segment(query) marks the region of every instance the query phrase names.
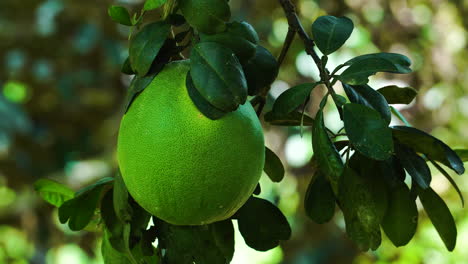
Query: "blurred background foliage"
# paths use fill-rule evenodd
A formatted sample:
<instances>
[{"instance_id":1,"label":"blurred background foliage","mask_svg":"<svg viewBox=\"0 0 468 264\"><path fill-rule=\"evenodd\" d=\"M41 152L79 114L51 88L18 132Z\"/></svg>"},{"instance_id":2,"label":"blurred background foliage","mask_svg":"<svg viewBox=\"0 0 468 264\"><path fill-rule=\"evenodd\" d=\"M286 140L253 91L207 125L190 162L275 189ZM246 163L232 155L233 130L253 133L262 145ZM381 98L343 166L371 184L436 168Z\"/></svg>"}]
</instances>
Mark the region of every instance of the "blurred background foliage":
<instances>
[{"instance_id":1,"label":"blurred background foliage","mask_svg":"<svg viewBox=\"0 0 468 264\"><path fill-rule=\"evenodd\" d=\"M0 0L0 263L64 263L68 264L101 263L98 232L72 232L58 222L56 210L42 201L34 191L32 183L41 178L51 178L67 184L75 189L115 172L117 168L115 156L116 135L122 113L122 104L130 79L119 72L121 64L127 56L128 28L116 24L107 17L107 7L111 4L124 5L136 13L144 0L97 1L91 0ZM344 47L330 57L329 64L331 68L358 54L380 51L403 53L412 59L415 73L403 76L376 75L370 83L375 89L388 84L409 85L420 91L417 100L410 105L398 107L415 126L429 132L455 147L468 148L468 51L467 46L468 0L419 0L296 0L301 18L308 31L315 17L326 14L351 17L357 27ZM425 215L421 215L416 236L406 247L395 248L386 238L378 251L361 253L345 236L343 217L337 214L330 224L316 225L305 217L302 206L305 190L314 170L309 161L312 154L310 131L305 130L302 138L298 128L271 127L265 124L266 144L279 155L287 167L287 176L279 185L262 178L262 196L277 203L293 226L293 239L264 254L247 248L240 236L236 234L236 251L233 263L276 264L339 263L464 263L468 258L468 215L446 180L433 169L433 188L446 199L456 220L459 231L457 247L453 253L448 252ZM287 22L277 2L270 0L230 0L234 19L248 21L257 28L262 44L278 55L287 30ZM271 100L292 85L317 79L318 75L315 65L305 53L301 41L295 41L271 91ZM326 114L327 125L333 130L339 130L340 124L337 111L330 109ZM467 175L456 178L462 190L468 190ZM317 103L313 96L308 112L314 116ZM154 11L147 19L155 19L160 15ZM324 93L317 88L314 92Z\"/></svg>"}]
</instances>

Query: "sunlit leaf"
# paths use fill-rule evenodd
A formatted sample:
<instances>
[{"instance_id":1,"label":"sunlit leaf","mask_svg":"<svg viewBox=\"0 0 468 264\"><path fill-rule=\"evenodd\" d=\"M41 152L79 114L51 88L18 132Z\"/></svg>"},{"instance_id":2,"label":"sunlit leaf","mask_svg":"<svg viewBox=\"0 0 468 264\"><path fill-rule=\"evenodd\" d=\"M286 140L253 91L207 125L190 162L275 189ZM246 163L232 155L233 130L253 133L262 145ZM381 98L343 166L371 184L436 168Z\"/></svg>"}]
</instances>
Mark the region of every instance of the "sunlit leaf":
<instances>
[{"instance_id":1,"label":"sunlit leaf","mask_svg":"<svg viewBox=\"0 0 468 264\"><path fill-rule=\"evenodd\" d=\"M75 194L74 191L65 185L55 181L48 179L40 179L34 183L34 188L45 201L59 208L64 202L73 198Z\"/></svg>"},{"instance_id":2,"label":"sunlit leaf","mask_svg":"<svg viewBox=\"0 0 468 264\"><path fill-rule=\"evenodd\" d=\"M148 10L147 11L159 8L160 7L168 1L166 0L146 0L144 6L144 10Z\"/></svg>"},{"instance_id":3,"label":"sunlit leaf","mask_svg":"<svg viewBox=\"0 0 468 264\"><path fill-rule=\"evenodd\" d=\"M128 11L125 7L113 5L111 6L110 6L108 10L108 14L111 18L114 21L120 24L128 26L132 26L132 24L129 12Z\"/></svg>"}]
</instances>

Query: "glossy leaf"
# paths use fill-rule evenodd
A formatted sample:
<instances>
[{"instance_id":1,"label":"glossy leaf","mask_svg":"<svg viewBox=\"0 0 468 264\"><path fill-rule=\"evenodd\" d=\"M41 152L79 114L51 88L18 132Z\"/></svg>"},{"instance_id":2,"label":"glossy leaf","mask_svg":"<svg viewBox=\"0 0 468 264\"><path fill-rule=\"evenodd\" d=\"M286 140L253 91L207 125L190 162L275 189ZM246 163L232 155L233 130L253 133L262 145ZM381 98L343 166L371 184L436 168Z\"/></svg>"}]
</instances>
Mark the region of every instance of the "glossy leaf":
<instances>
[{"instance_id":1,"label":"glossy leaf","mask_svg":"<svg viewBox=\"0 0 468 264\"><path fill-rule=\"evenodd\" d=\"M168 1L166 0L146 0L143 9L147 11L159 8L160 7Z\"/></svg>"},{"instance_id":2,"label":"glossy leaf","mask_svg":"<svg viewBox=\"0 0 468 264\"><path fill-rule=\"evenodd\" d=\"M382 227L386 235L392 242L397 247L406 245L412 238L416 231L418 220L418 212L415 200L411 197L410 191L406 184L400 182L395 187L391 189L390 194L388 207L382 222Z\"/></svg>"},{"instance_id":3,"label":"glossy leaf","mask_svg":"<svg viewBox=\"0 0 468 264\"><path fill-rule=\"evenodd\" d=\"M297 109L301 104L304 104L307 99L310 95L311 91L317 86L317 83L304 83L290 88L284 92L276 99L274 103L272 112L274 112L278 114L285 115L290 113Z\"/></svg>"},{"instance_id":4,"label":"glossy leaf","mask_svg":"<svg viewBox=\"0 0 468 264\"><path fill-rule=\"evenodd\" d=\"M344 167L343 162L338 152L329 137L324 123L323 110L320 108L316 115L316 117L312 131L312 145L315 159L317 159L319 168L330 183L333 190L335 194L338 194L338 185L339 179L343 171Z\"/></svg>"},{"instance_id":5,"label":"glossy leaf","mask_svg":"<svg viewBox=\"0 0 468 264\"><path fill-rule=\"evenodd\" d=\"M103 190L105 186L112 183L113 178L105 178L98 181L98 182L79 191L74 198L69 200L62 204L59 208L59 219L62 224L65 224L68 220L68 225L71 230L76 231L81 230L86 227L93 217Z\"/></svg>"},{"instance_id":6,"label":"glossy leaf","mask_svg":"<svg viewBox=\"0 0 468 264\"><path fill-rule=\"evenodd\" d=\"M314 122L314 121L311 117L306 114L303 114L295 111L285 115L272 112L269 112L264 115L264 120L272 125L281 126L300 126L302 123L302 126L312 126Z\"/></svg>"},{"instance_id":7,"label":"glossy leaf","mask_svg":"<svg viewBox=\"0 0 468 264\"><path fill-rule=\"evenodd\" d=\"M412 149L403 145L397 143L395 145L395 149L397 157L404 168L412 178L421 188L425 189L429 188L432 176L429 168L426 163L426 161L421 157Z\"/></svg>"},{"instance_id":8,"label":"glossy leaf","mask_svg":"<svg viewBox=\"0 0 468 264\"><path fill-rule=\"evenodd\" d=\"M387 198L384 185L375 175L365 174L359 174L350 167L346 167L340 180L339 191L339 199L341 208L345 217L346 231L352 240L358 245L360 249L365 251L370 248L374 250L381 244L381 238L380 225L387 207Z\"/></svg>"},{"instance_id":9,"label":"glossy leaf","mask_svg":"<svg viewBox=\"0 0 468 264\"><path fill-rule=\"evenodd\" d=\"M109 7L108 12L109 18L110 16L112 20L120 24L128 26L132 26L132 24L129 12L128 11L125 7L113 5Z\"/></svg>"},{"instance_id":10,"label":"glossy leaf","mask_svg":"<svg viewBox=\"0 0 468 264\"><path fill-rule=\"evenodd\" d=\"M348 84L355 85L366 84L368 81L368 77L377 73L378 72L403 73L410 73L411 69L409 68L411 61L404 55L392 53L376 53L372 54L369 54L356 57L346 62L344 65L349 67L342 72L336 79Z\"/></svg>"},{"instance_id":11,"label":"glossy leaf","mask_svg":"<svg viewBox=\"0 0 468 264\"><path fill-rule=\"evenodd\" d=\"M269 148L265 147L265 161L264 170L265 172L273 182L279 182L283 179L285 172L283 165L281 161L276 155L274 152L269 149Z\"/></svg>"},{"instance_id":12,"label":"glossy leaf","mask_svg":"<svg viewBox=\"0 0 468 264\"><path fill-rule=\"evenodd\" d=\"M149 71L152 64L158 54L160 50L163 46L170 31L170 25L163 21L159 21L147 25L142 28L130 41L129 48L129 56L132 67L138 75L138 76L142 77L146 75Z\"/></svg>"},{"instance_id":13,"label":"glossy leaf","mask_svg":"<svg viewBox=\"0 0 468 264\"><path fill-rule=\"evenodd\" d=\"M179 226L171 225L154 217L158 240L158 248L166 250L163 259L163 263L229 263L232 258L234 250L234 230L231 219L207 225L197 226Z\"/></svg>"},{"instance_id":14,"label":"glossy leaf","mask_svg":"<svg viewBox=\"0 0 468 264\"><path fill-rule=\"evenodd\" d=\"M393 85L389 86L386 86L379 89L376 91L383 95L389 104L409 104L413 101L417 94L416 90L410 87L400 87Z\"/></svg>"},{"instance_id":15,"label":"glossy leaf","mask_svg":"<svg viewBox=\"0 0 468 264\"><path fill-rule=\"evenodd\" d=\"M213 34L221 32L225 30L226 26L225 22L229 20L231 14L229 6L226 0L178 0L179 6L182 13L190 25L198 30L199 32L207 34Z\"/></svg>"},{"instance_id":16,"label":"glossy leaf","mask_svg":"<svg viewBox=\"0 0 468 264\"><path fill-rule=\"evenodd\" d=\"M243 63L243 68L247 82L249 95L255 95L259 93L263 88L267 87L272 84L277 77L279 70L279 66L277 61L275 57L265 48L257 44L256 51L254 57L244 64Z\"/></svg>"},{"instance_id":17,"label":"glossy leaf","mask_svg":"<svg viewBox=\"0 0 468 264\"><path fill-rule=\"evenodd\" d=\"M343 83L343 87L350 101L353 103L364 105L375 110L380 113L381 117L387 122L387 125L390 124L391 118L391 114L389 106L385 98L378 92L368 85L354 85L354 86Z\"/></svg>"},{"instance_id":18,"label":"glossy leaf","mask_svg":"<svg viewBox=\"0 0 468 264\"><path fill-rule=\"evenodd\" d=\"M191 53L191 67L190 74L195 87L203 97L213 106L223 111L234 111L241 104L245 103L247 96L247 85L241 65L230 49L224 47L219 44L211 42L206 42L195 45Z\"/></svg>"},{"instance_id":19,"label":"glossy leaf","mask_svg":"<svg viewBox=\"0 0 468 264\"><path fill-rule=\"evenodd\" d=\"M190 72L188 72L186 78L186 87L189 95L192 101L201 113L207 117L213 120L215 120L219 119L228 113L218 109L212 105L206 100L202 96L199 92L194 86Z\"/></svg>"},{"instance_id":20,"label":"glossy leaf","mask_svg":"<svg viewBox=\"0 0 468 264\"><path fill-rule=\"evenodd\" d=\"M138 94L142 92L152 81L156 75L150 75L142 77L135 75L130 84L130 86L127 94L125 108L125 112L127 112L135 98L136 98Z\"/></svg>"},{"instance_id":21,"label":"glossy leaf","mask_svg":"<svg viewBox=\"0 0 468 264\"><path fill-rule=\"evenodd\" d=\"M259 38L254 28L248 23L244 21L240 22L235 21L227 24L226 30L220 33L209 35L211 34L200 34L200 38L202 42L215 42L219 44L232 50L239 60L243 63L248 61L255 55Z\"/></svg>"},{"instance_id":22,"label":"glossy leaf","mask_svg":"<svg viewBox=\"0 0 468 264\"><path fill-rule=\"evenodd\" d=\"M425 154L428 158L440 162L449 167L453 170L459 175L463 174L465 170L463 162L457 154L457 153L444 143L438 139L427 133L412 127L402 126L393 126L392 129L393 136L400 142L405 145L409 146L417 152Z\"/></svg>"},{"instance_id":23,"label":"glossy leaf","mask_svg":"<svg viewBox=\"0 0 468 264\"><path fill-rule=\"evenodd\" d=\"M427 190L418 189L419 198L424 208L430 219L443 241L445 245L449 251L453 251L455 247L457 236L457 231L454 219L449 209L445 203L442 198L437 195L432 188L425 189Z\"/></svg>"},{"instance_id":24,"label":"glossy leaf","mask_svg":"<svg viewBox=\"0 0 468 264\"><path fill-rule=\"evenodd\" d=\"M463 162L467 162L468 160L468 149L456 149L454 150L455 152L459 157L462 161Z\"/></svg>"},{"instance_id":25,"label":"glossy leaf","mask_svg":"<svg viewBox=\"0 0 468 264\"><path fill-rule=\"evenodd\" d=\"M34 183L34 188L38 193L41 197L43 199L47 202L59 208L64 202L73 198L75 193L70 188L65 185L55 181L48 179L40 179Z\"/></svg>"},{"instance_id":26,"label":"glossy leaf","mask_svg":"<svg viewBox=\"0 0 468 264\"><path fill-rule=\"evenodd\" d=\"M312 32L315 42L317 46L324 55L327 55L332 53L341 47L350 36L353 30L354 26L352 20L346 17L322 16L316 19L312 25Z\"/></svg>"},{"instance_id":27,"label":"glossy leaf","mask_svg":"<svg viewBox=\"0 0 468 264\"><path fill-rule=\"evenodd\" d=\"M368 157L377 160L384 160L389 159L393 151L393 143L391 130L388 127L386 122L377 111L363 105L351 103L352 104L345 104L343 109L344 115L344 126L349 139L358 151Z\"/></svg>"},{"instance_id":28,"label":"glossy leaf","mask_svg":"<svg viewBox=\"0 0 468 264\"><path fill-rule=\"evenodd\" d=\"M336 200L332 189L330 184L323 174L318 170L315 175L315 176L309 184L306 193L305 197L304 204L305 211L308 217L312 219L315 223L321 224L325 223L331 220L335 212L335 206Z\"/></svg>"},{"instance_id":29,"label":"glossy leaf","mask_svg":"<svg viewBox=\"0 0 468 264\"><path fill-rule=\"evenodd\" d=\"M291 229L285 217L278 208L268 201L259 198L251 197L237 213L234 217L238 219L239 230L248 246L259 251L266 251L278 246L281 240L288 240L291 235Z\"/></svg>"}]
</instances>

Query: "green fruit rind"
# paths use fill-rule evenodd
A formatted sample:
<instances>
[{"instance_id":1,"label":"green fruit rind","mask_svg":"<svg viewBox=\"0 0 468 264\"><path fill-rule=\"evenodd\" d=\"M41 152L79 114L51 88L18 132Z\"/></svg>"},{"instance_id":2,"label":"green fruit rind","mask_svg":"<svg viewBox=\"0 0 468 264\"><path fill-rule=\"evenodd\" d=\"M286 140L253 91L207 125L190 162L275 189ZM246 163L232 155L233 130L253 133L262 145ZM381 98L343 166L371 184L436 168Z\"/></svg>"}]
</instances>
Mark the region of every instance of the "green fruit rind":
<instances>
[{"instance_id":1,"label":"green fruit rind","mask_svg":"<svg viewBox=\"0 0 468 264\"><path fill-rule=\"evenodd\" d=\"M229 113L217 120L211 120L203 115L192 102L185 86L185 78L190 65L189 61L180 61L167 64L146 89L138 96L122 119L118 139L117 155L123 179L130 194L145 210L167 222L176 225L202 225L229 218L245 203L254 190L260 178L264 164L264 141L262 127L252 106L248 103L240 106L238 110Z\"/></svg>"}]
</instances>

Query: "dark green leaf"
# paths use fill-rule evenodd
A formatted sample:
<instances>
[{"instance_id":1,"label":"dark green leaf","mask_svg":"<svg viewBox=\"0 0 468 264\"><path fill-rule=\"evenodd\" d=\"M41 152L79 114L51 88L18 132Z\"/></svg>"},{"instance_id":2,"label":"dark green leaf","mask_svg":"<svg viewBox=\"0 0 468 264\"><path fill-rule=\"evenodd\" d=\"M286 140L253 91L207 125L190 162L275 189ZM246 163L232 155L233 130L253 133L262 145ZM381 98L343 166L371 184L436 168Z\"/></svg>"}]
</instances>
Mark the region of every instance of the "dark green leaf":
<instances>
[{"instance_id":1,"label":"dark green leaf","mask_svg":"<svg viewBox=\"0 0 468 264\"><path fill-rule=\"evenodd\" d=\"M383 161L379 161L377 165L378 165L379 174L383 176L389 186L393 188L394 187L398 186L400 183L404 182L406 177L406 173L403 167L399 161L396 156L392 155L389 159Z\"/></svg>"},{"instance_id":2,"label":"dark green leaf","mask_svg":"<svg viewBox=\"0 0 468 264\"><path fill-rule=\"evenodd\" d=\"M247 86L244 74L241 65L231 50L213 42L206 42L195 45L191 53L191 68L190 73L195 87L206 100L215 107L224 111L234 111L241 104L245 103L247 96Z\"/></svg>"},{"instance_id":3,"label":"dark green leaf","mask_svg":"<svg viewBox=\"0 0 468 264\"><path fill-rule=\"evenodd\" d=\"M368 81L368 77L377 73L378 72L403 73L410 73L411 69L409 68L411 61L404 55L392 53L376 53L372 54L362 55L345 62L344 66L350 66L340 74L337 78L341 81L348 84L355 85L366 84Z\"/></svg>"},{"instance_id":4,"label":"dark green leaf","mask_svg":"<svg viewBox=\"0 0 468 264\"><path fill-rule=\"evenodd\" d=\"M226 26L225 22L229 21L231 14L230 9L227 1L223 0L178 0L179 6L182 13L190 25L202 33L209 34L213 34L221 32L225 30Z\"/></svg>"},{"instance_id":5,"label":"dark green leaf","mask_svg":"<svg viewBox=\"0 0 468 264\"><path fill-rule=\"evenodd\" d=\"M390 86L386 86L379 89L377 91L383 95L389 104L407 104L411 103L416 96L418 92L414 89L410 87L400 87L393 85Z\"/></svg>"},{"instance_id":6,"label":"dark green leaf","mask_svg":"<svg viewBox=\"0 0 468 264\"><path fill-rule=\"evenodd\" d=\"M362 250L366 250L370 248L374 250L380 245L381 239L380 224L385 214L388 203L387 195L384 183L375 175L375 162L355 153L351 159L356 161L353 163L358 164L359 174L350 167L346 167L340 180L339 191L339 200L345 219L347 233L351 238Z\"/></svg>"},{"instance_id":7,"label":"dark green leaf","mask_svg":"<svg viewBox=\"0 0 468 264\"><path fill-rule=\"evenodd\" d=\"M75 193L75 197L76 197L87 192L92 190L98 187L112 184L114 180L114 178L112 177L104 177L92 184L84 187L80 189Z\"/></svg>"},{"instance_id":8,"label":"dark green leaf","mask_svg":"<svg viewBox=\"0 0 468 264\"><path fill-rule=\"evenodd\" d=\"M113 191L113 207L115 210L116 215L121 222L125 222L130 221L132 213L131 207L130 206L128 202L128 199L129 195L122 177L120 173L116 173Z\"/></svg>"},{"instance_id":9,"label":"dark green leaf","mask_svg":"<svg viewBox=\"0 0 468 264\"><path fill-rule=\"evenodd\" d=\"M457 174L462 175L465 171L464 165L462 161L458 155L451 148L441 141L427 133L412 127L402 126L394 126L390 128L392 128L393 136L400 142L405 145L409 146L417 152L425 154L428 158L440 162L449 167L457 173Z\"/></svg>"},{"instance_id":10,"label":"dark green leaf","mask_svg":"<svg viewBox=\"0 0 468 264\"><path fill-rule=\"evenodd\" d=\"M265 172L273 182L279 182L283 179L285 171L283 165L281 161L276 155L274 152L269 149L269 148L265 147L265 161L264 170Z\"/></svg>"},{"instance_id":11,"label":"dark green leaf","mask_svg":"<svg viewBox=\"0 0 468 264\"><path fill-rule=\"evenodd\" d=\"M259 195L261 192L261 188L260 183L258 183L253 193L255 195Z\"/></svg>"},{"instance_id":12,"label":"dark green leaf","mask_svg":"<svg viewBox=\"0 0 468 264\"><path fill-rule=\"evenodd\" d=\"M173 13L167 17L168 24L169 23L174 26L178 27L184 25L186 23L186 19L182 15Z\"/></svg>"},{"instance_id":13,"label":"dark green leaf","mask_svg":"<svg viewBox=\"0 0 468 264\"><path fill-rule=\"evenodd\" d=\"M332 53L341 47L350 36L353 30L354 26L352 20L346 17L322 16L312 23L312 32L315 42L317 46L324 55L327 55Z\"/></svg>"},{"instance_id":14,"label":"dark green leaf","mask_svg":"<svg viewBox=\"0 0 468 264\"><path fill-rule=\"evenodd\" d=\"M127 112L135 98L136 98L138 94L142 92L152 81L156 75L150 75L142 77L135 75L130 85L129 90L127 94L125 109L125 112Z\"/></svg>"},{"instance_id":15,"label":"dark green leaf","mask_svg":"<svg viewBox=\"0 0 468 264\"><path fill-rule=\"evenodd\" d=\"M463 208L464 206L464 198L462 193L458 186L451 176L438 164L432 160L429 160L436 168L439 172L445 176L445 177L451 184L454 188L458 194L460 198L462 205Z\"/></svg>"},{"instance_id":16,"label":"dark green leaf","mask_svg":"<svg viewBox=\"0 0 468 264\"><path fill-rule=\"evenodd\" d=\"M132 75L135 74L134 70L132 69L129 57L127 57L127 58L124 62L121 69L121 72L128 75Z\"/></svg>"},{"instance_id":17,"label":"dark green leaf","mask_svg":"<svg viewBox=\"0 0 468 264\"><path fill-rule=\"evenodd\" d=\"M207 117L213 120L216 120L222 117L228 113L218 109L212 105L206 100L202 96L199 92L194 86L190 72L188 72L186 78L186 87L189 95L192 101L201 113Z\"/></svg>"},{"instance_id":18,"label":"dark green leaf","mask_svg":"<svg viewBox=\"0 0 468 264\"><path fill-rule=\"evenodd\" d=\"M382 227L385 233L395 246L399 247L407 244L415 234L418 220L418 212L415 200L411 196L409 188L404 183L400 182L395 187L390 190L389 204L382 222Z\"/></svg>"},{"instance_id":19,"label":"dark green leaf","mask_svg":"<svg viewBox=\"0 0 468 264\"><path fill-rule=\"evenodd\" d=\"M291 235L291 229L285 217L279 209L267 200L251 197L241 209L237 212L235 216L238 220L239 230L248 246L259 251L267 251L279 245L279 241L289 239Z\"/></svg>"},{"instance_id":20,"label":"dark green leaf","mask_svg":"<svg viewBox=\"0 0 468 264\"><path fill-rule=\"evenodd\" d=\"M146 0L145 4L143 9L147 11L159 8L160 7L168 1L166 0Z\"/></svg>"},{"instance_id":21,"label":"dark green leaf","mask_svg":"<svg viewBox=\"0 0 468 264\"><path fill-rule=\"evenodd\" d=\"M319 224L325 223L331 220L334 214L335 210L335 206L336 200L332 189L330 184L320 170L318 170L308 186L304 202L304 206L306 214L315 222Z\"/></svg>"},{"instance_id":22,"label":"dark green leaf","mask_svg":"<svg viewBox=\"0 0 468 264\"><path fill-rule=\"evenodd\" d=\"M45 201L59 208L64 202L73 198L75 192L65 185L55 181L48 179L40 179L34 183L34 188Z\"/></svg>"},{"instance_id":23,"label":"dark green leaf","mask_svg":"<svg viewBox=\"0 0 468 264\"><path fill-rule=\"evenodd\" d=\"M425 189L429 188L431 180L431 173L429 168L427 165L425 160L421 157L412 149L403 145L397 143L395 145L395 149L397 157L404 168L412 178L421 188Z\"/></svg>"},{"instance_id":24,"label":"dark green leaf","mask_svg":"<svg viewBox=\"0 0 468 264\"><path fill-rule=\"evenodd\" d=\"M437 195L432 188L425 189L427 190L418 189L419 197L424 208L430 219L449 251L453 251L455 247L457 235L457 231L454 219L449 209L445 203L442 198Z\"/></svg>"},{"instance_id":25,"label":"dark green leaf","mask_svg":"<svg viewBox=\"0 0 468 264\"><path fill-rule=\"evenodd\" d=\"M113 248L121 252L125 252L125 245L123 239L123 231L124 223L118 218L114 209L113 200L113 191L107 191L101 200L101 204L100 208L101 212L101 216L105 227L105 235L107 235L107 239Z\"/></svg>"},{"instance_id":26,"label":"dark green leaf","mask_svg":"<svg viewBox=\"0 0 468 264\"><path fill-rule=\"evenodd\" d=\"M353 103L364 105L375 110L380 113L381 117L386 121L387 125L390 124L391 118L391 114L389 106L386 100L383 96L368 85L356 85L354 86L343 83L343 87L350 101Z\"/></svg>"},{"instance_id":27,"label":"dark green leaf","mask_svg":"<svg viewBox=\"0 0 468 264\"><path fill-rule=\"evenodd\" d=\"M263 88L267 87L272 84L277 77L279 69L278 63L275 57L265 48L259 45L257 45L256 51L254 57L244 64L243 68L247 82L249 95L255 95L259 93Z\"/></svg>"},{"instance_id":28,"label":"dark green leaf","mask_svg":"<svg viewBox=\"0 0 468 264\"><path fill-rule=\"evenodd\" d=\"M333 190L335 194L338 194L338 183L344 168L343 162L337 150L332 142L329 137L324 123L323 112L322 107L317 113L313 128L312 129L312 145L314 153L314 157L317 159L319 168L330 183Z\"/></svg>"},{"instance_id":29,"label":"dark green leaf","mask_svg":"<svg viewBox=\"0 0 468 264\"><path fill-rule=\"evenodd\" d=\"M256 52L257 44L259 40L257 33L253 27L246 22L239 22L235 21L227 24L227 29L223 32L211 35L207 34L200 34L200 38L202 42L215 42L220 44L223 46L232 50L239 60L242 63L246 62L254 56Z\"/></svg>"},{"instance_id":30,"label":"dark green leaf","mask_svg":"<svg viewBox=\"0 0 468 264\"><path fill-rule=\"evenodd\" d=\"M285 115L290 113L297 109L301 104L304 104L307 99L310 95L311 91L317 86L317 83L304 83L290 88L284 92L276 99L274 103L272 112L273 112L279 115Z\"/></svg>"},{"instance_id":31,"label":"dark green leaf","mask_svg":"<svg viewBox=\"0 0 468 264\"><path fill-rule=\"evenodd\" d=\"M309 116L308 115L297 112L292 112L288 114L284 115L272 112L267 112L264 117L265 121L271 124L271 125L282 126L300 126L301 124L301 120L303 121L302 124L304 126L312 126L314 122L314 120Z\"/></svg>"},{"instance_id":32,"label":"dark green leaf","mask_svg":"<svg viewBox=\"0 0 468 264\"><path fill-rule=\"evenodd\" d=\"M454 150L455 152L459 157L462 161L463 162L467 162L468 160L468 149L456 149Z\"/></svg>"},{"instance_id":33,"label":"dark green leaf","mask_svg":"<svg viewBox=\"0 0 468 264\"><path fill-rule=\"evenodd\" d=\"M170 31L170 25L163 21L158 21L145 26L131 39L129 49L129 56L132 67L138 75L138 76L142 77L146 75L154 61L160 50L163 46Z\"/></svg>"},{"instance_id":34,"label":"dark green leaf","mask_svg":"<svg viewBox=\"0 0 468 264\"><path fill-rule=\"evenodd\" d=\"M347 135L349 139L357 150L368 157L377 160L384 160L389 159L393 151L393 143L391 130L388 127L386 122L377 111L363 105L351 103L351 104L344 104L344 124Z\"/></svg>"},{"instance_id":35,"label":"dark green leaf","mask_svg":"<svg viewBox=\"0 0 468 264\"><path fill-rule=\"evenodd\" d=\"M59 219L62 224L66 223L68 220L68 225L71 230L76 231L80 230L86 227L93 217L101 196L103 190L105 186L112 183L113 178L105 178L98 181L98 182L79 191L74 198L69 200L62 204L59 208Z\"/></svg>"},{"instance_id":36,"label":"dark green leaf","mask_svg":"<svg viewBox=\"0 0 468 264\"><path fill-rule=\"evenodd\" d=\"M131 23L130 15L128 11L125 7L112 5L113 6L110 6L108 10L108 14L111 18L114 21L120 24L128 26L132 26L132 21Z\"/></svg>"},{"instance_id":37,"label":"dark green leaf","mask_svg":"<svg viewBox=\"0 0 468 264\"><path fill-rule=\"evenodd\" d=\"M207 225L197 226L179 226L171 225L154 217L160 249L165 249L163 264L170 264L175 263L179 264L206 263L212 263L229 264L232 258L234 250L234 231L231 220L228 220Z\"/></svg>"}]
</instances>

